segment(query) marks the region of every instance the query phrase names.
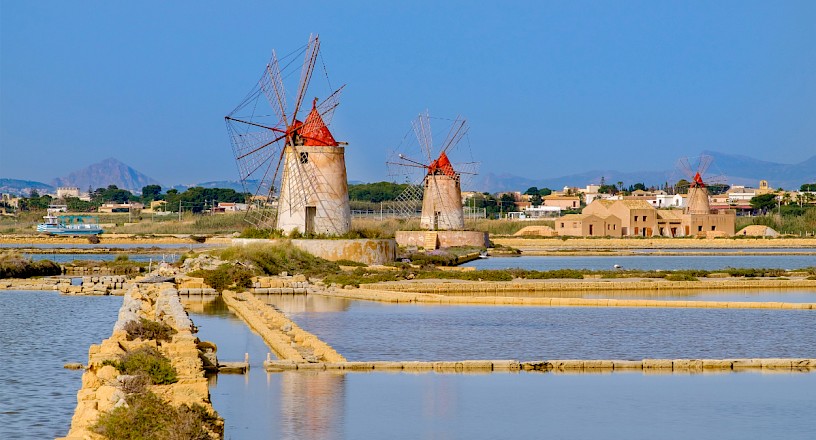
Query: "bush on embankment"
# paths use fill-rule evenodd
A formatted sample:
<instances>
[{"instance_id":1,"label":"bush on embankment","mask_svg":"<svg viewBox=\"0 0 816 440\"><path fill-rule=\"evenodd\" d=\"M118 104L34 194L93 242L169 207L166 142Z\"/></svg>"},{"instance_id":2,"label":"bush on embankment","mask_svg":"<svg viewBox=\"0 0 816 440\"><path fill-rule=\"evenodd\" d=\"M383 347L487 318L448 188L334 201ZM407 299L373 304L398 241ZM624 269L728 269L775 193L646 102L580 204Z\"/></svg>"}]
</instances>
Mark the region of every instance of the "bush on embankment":
<instances>
[{"instance_id":1,"label":"bush on embankment","mask_svg":"<svg viewBox=\"0 0 816 440\"><path fill-rule=\"evenodd\" d=\"M128 336L128 340L140 339L147 340L170 341L172 336L178 332L169 325L161 322L140 318L138 321L134 320L126 323L124 328Z\"/></svg>"},{"instance_id":2,"label":"bush on embankment","mask_svg":"<svg viewBox=\"0 0 816 440\"><path fill-rule=\"evenodd\" d=\"M28 278L38 276L52 276L61 274L61 269L59 265L49 260L32 261L31 259L26 258L15 252L4 252L0 254L0 279L7 278Z\"/></svg>"},{"instance_id":3,"label":"bush on embankment","mask_svg":"<svg viewBox=\"0 0 816 440\"><path fill-rule=\"evenodd\" d=\"M124 375L146 376L151 384L158 385L172 384L178 381L176 371L169 359L161 354L154 348L145 346L129 352L125 354L117 361L107 361L102 364L112 366Z\"/></svg>"},{"instance_id":4,"label":"bush on embankment","mask_svg":"<svg viewBox=\"0 0 816 440\"><path fill-rule=\"evenodd\" d=\"M205 407L197 404L175 407L164 401L152 392L144 390L129 394L125 398L127 405L120 406L107 413L102 413L92 430L108 439L117 440L155 439L186 440L209 440L211 431L220 437L223 433L223 426L218 421L217 417L209 412Z\"/></svg>"},{"instance_id":5,"label":"bush on embankment","mask_svg":"<svg viewBox=\"0 0 816 440\"><path fill-rule=\"evenodd\" d=\"M291 274L303 274L309 277L320 277L330 274L338 273L340 269L338 264L310 254L293 246L286 241L279 244L256 244L244 246L233 246L214 252L223 260L230 261L248 262L259 269L265 274L274 275L284 272Z\"/></svg>"},{"instance_id":6,"label":"bush on embankment","mask_svg":"<svg viewBox=\"0 0 816 440\"><path fill-rule=\"evenodd\" d=\"M252 286L252 277L257 274L251 269L243 266L232 264L223 264L214 269L210 270L204 269L190 272L186 275L203 278L204 282L218 292L231 288L236 289L245 289Z\"/></svg>"}]
</instances>

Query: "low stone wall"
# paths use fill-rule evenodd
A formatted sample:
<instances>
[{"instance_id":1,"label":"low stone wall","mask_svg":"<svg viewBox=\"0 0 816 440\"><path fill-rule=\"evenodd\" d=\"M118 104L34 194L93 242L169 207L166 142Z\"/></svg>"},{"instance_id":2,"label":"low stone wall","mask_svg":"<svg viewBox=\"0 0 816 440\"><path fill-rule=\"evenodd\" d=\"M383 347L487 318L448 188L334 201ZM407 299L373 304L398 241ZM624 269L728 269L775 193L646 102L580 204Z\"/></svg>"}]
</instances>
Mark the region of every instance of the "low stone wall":
<instances>
[{"instance_id":1,"label":"low stone wall","mask_svg":"<svg viewBox=\"0 0 816 440\"><path fill-rule=\"evenodd\" d=\"M716 239L690 238L571 238L564 239L560 238L541 239L510 237L493 237L492 241L497 244L513 247L523 251L532 250L599 249L672 249L695 248L789 248L816 248L816 238L752 238L730 239L726 238Z\"/></svg>"},{"instance_id":2,"label":"low stone wall","mask_svg":"<svg viewBox=\"0 0 816 440\"><path fill-rule=\"evenodd\" d=\"M345 358L338 353L334 349L314 335L302 329L284 315L255 297L250 293L243 292L239 293L226 290L222 294L223 299L231 310L244 320L248 326L260 334L266 343L279 359L293 364L327 362L345 362Z\"/></svg>"},{"instance_id":3,"label":"low stone wall","mask_svg":"<svg viewBox=\"0 0 816 440\"><path fill-rule=\"evenodd\" d=\"M438 247L444 248L447 247L470 246L487 248L490 244L489 236L487 232L473 231L432 231L436 234ZM395 238L396 242L399 246L408 247L425 247L425 235L427 231L395 231Z\"/></svg>"},{"instance_id":4,"label":"low stone wall","mask_svg":"<svg viewBox=\"0 0 816 440\"><path fill-rule=\"evenodd\" d=\"M491 296L502 296L508 293L523 292L601 291L628 291L637 290L641 291L700 290L744 289L761 289L816 288L816 280L795 280L744 278L719 278L696 281L670 281L659 279L647 279L641 280L619 279L605 281L583 280L529 280L505 282L483 281L478 282L442 280L383 283L370 284L369 287L376 290L382 290L438 294L442 295Z\"/></svg>"},{"instance_id":5,"label":"low stone wall","mask_svg":"<svg viewBox=\"0 0 816 440\"><path fill-rule=\"evenodd\" d=\"M127 352L145 346L153 347L169 358L177 373L178 382L168 385L150 385L148 389L175 407L184 404L201 404L214 415L214 411L210 403L208 385L198 347L198 340L193 334L195 329L179 300L177 292L169 283L132 286L126 294L111 336L99 345L92 345L89 350L88 364L82 378L82 386L77 395L77 404L68 435L64 439L79 439L100 438L90 430L101 414L124 404L126 395L123 386L126 379L112 366L102 364L106 361L114 361ZM170 341L143 340L139 339L129 341L125 329L125 323L143 318L166 323L177 331Z\"/></svg>"},{"instance_id":6,"label":"low stone wall","mask_svg":"<svg viewBox=\"0 0 816 440\"><path fill-rule=\"evenodd\" d=\"M303 294L307 293L310 284L304 275L298 274L293 276L261 277L254 277L252 280L252 288L249 290L253 293L264 294Z\"/></svg>"},{"instance_id":7,"label":"low stone wall","mask_svg":"<svg viewBox=\"0 0 816 440\"><path fill-rule=\"evenodd\" d=\"M57 277L22 279L12 279L0 280L0 289L13 290L58 290L60 293L70 295L115 295L120 296L124 294L132 285L125 276L85 276L83 277Z\"/></svg>"},{"instance_id":8,"label":"low stone wall","mask_svg":"<svg viewBox=\"0 0 816 440\"><path fill-rule=\"evenodd\" d=\"M301 364L279 361L266 361L265 365L266 371L277 372L288 370L341 370L351 372L391 371L449 373L480 373L528 371L562 373L607 373L615 371L641 371L645 374L689 374L711 372L736 372L748 370L794 372L816 372L816 358L754 358L752 359L654 359L632 360L547 360L520 362L516 360L473 360L451 361L389 361Z\"/></svg>"},{"instance_id":9,"label":"low stone wall","mask_svg":"<svg viewBox=\"0 0 816 440\"><path fill-rule=\"evenodd\" d=\"M699 301L620 299L551 298L547 297L516 297L494 296L451 296L453 295L381 290L367 287L356 289L330 289L314 292L321 295L350 299L400 303L449 304L472 305L510 305L554 307L566 307L570 306L587 307L648 307L671 308L718 308L741 309L780 309L811 310L816 309L816 303L754 302Z\"/></svg>"},{"instance_id":10,"label":"low stone wall","mask_svg":"<svg viewBox=\"0 0 816 440\"><path fill-rule=\"evenodd\" d=\"M140 274L142 271L140 267L115 267L95 266L91 267L79 266L63 265L62 268L63 274L75 276L97 276L120 275L127 275L134 276Z\"/></svg>"},{"instance_id":11,"label":"low stone wall","mask_svg":"<svg viewBox=\"0 0 816 440\"><path fill-rule=\"evenodd\" d=\"M379 265L395 261L397 244L393 239L294 239L289 241L294 246L313 255L332 261L349 260L369 265ZM282 243L286 240L242 239L236 238L231 241L233 245L245 245L259 243L266 243L273 244Z\"/></svg>"}]
</instances>

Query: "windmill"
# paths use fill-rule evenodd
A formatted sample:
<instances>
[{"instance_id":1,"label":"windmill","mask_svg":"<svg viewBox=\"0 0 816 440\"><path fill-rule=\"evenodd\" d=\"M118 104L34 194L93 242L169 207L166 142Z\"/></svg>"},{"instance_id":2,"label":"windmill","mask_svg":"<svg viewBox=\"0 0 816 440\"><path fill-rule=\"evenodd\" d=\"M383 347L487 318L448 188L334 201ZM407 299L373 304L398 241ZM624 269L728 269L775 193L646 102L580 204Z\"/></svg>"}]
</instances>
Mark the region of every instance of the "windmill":
<instances>
[{"instance_id":1,"label":"windmill","mask_svg":"<svg viewBox=\"0 0 816 440\"><path fill-rule=\"evenodd\" d=\"M279 59L274 51L260 79L244 100L225 119L241 181L246 192L257 182L252 208L248 212L246 220L261 229L278 229L287 234L296 230L308 234L340 235L349 231L350 215L344 153L345 143L337 142L328 128L343 87L332 90L320 52L319 36L310 36L307 45L296 51ZM327 84L312 84L312 77L319 59ZM327 96L318 104L318 98L311 99L311 109L304 108L307 94ZM294 100L286 90L295 90ZM300 119L302 113L306 113L305 119Z\"/></svg>"},{"instance_id":2,"label":"windmill","mask_svg":"<svg viewBox=\"0 0 816 440\"><path fill-rule=\"evenodd\" d=\"M419 115L412 123L412 128L406 135L399 149L387 162L391 176L408 184L406 190L397 197L396 204L398 211L405 216L413 216L421 205L420 227L429 230L464 230L464 216L461 197L461 188L463 181L476 174L477 162L452 163L447 155L456 151L462 139L466 137L468 129L466 120L460 117L453 120L437 119L437 124L444 120L445 130L438 134L444 135L443 141L435 146L433 142L434 134L431 127L431 117L427 111Z\"/></svg>"},{"instance_id":3,"label":"windmill","mask_svg":"<svg viewBox=\"0 0 816 440\"><path fill-rule=\"evenodd\" d=\"M713 157L706 155L702 155L697 158L692 159L686 158L679 159L677 167L681 172L688 183L688 194L686 206L684 212L687 214L710 214L711 210L709 202L709 187L713 187L720 188L724 187L725 179L723 175L709 176L706 175L713 161Z\"/></svg>"}]
</instances>

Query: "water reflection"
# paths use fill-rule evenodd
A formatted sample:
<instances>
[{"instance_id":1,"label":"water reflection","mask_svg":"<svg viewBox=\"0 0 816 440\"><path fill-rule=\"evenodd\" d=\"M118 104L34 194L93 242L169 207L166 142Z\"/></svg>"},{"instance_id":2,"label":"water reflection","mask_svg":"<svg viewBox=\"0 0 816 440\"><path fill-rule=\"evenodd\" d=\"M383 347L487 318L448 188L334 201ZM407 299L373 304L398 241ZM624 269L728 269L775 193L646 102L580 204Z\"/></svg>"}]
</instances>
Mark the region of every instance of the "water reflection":
<instances>
[{"instance_id":1,"label":"water reflection","mask_svg":"<svg viewBox=\"0 0 816 440\"><path fill-rule=\"evenodd\" d=\"M275 307L284 313L319 312L339 312L346 311L349 307L352 301L346 299L330 297L319 295L305 295L301 294L297 295L287 294L255 294L256 298L260 299L265 303Z\"/></svg>"},{"instance_id":2,"label":"water reflection","mask_svg":"<svg viewBox=\"0 0 816 440\"><path fill-rule=\"evenodd\" d=\"M215 406L226 419L226 438L340 439L382 438L395 439L594 438L652 438L671 439L702 438L809 438L816 428L816 400L811 397L816 382L816 374L773 374L749 373L714 375L646 375L641 373L598 375L561 375L538 373L497 373L485 375L380 373L293 372L267 373L252 371L247 384L241 377L223 376L212 393Z\"/></svg>"},{"instance_id":3,"label":"water reflection","mask_svg":"<svg viewBox=\"0 0 816 440\"><path fill-rule=\"evenodd\" d=\"M282 438L291 439L324 439L343 438L342 433L345 396L345 375L341 373L327 372L313 372L315 373L284 374L279 377L268 377L269 380L280 379L281 385L280 399L281 425L280 429Z\"/></svg>"}]
</instances>

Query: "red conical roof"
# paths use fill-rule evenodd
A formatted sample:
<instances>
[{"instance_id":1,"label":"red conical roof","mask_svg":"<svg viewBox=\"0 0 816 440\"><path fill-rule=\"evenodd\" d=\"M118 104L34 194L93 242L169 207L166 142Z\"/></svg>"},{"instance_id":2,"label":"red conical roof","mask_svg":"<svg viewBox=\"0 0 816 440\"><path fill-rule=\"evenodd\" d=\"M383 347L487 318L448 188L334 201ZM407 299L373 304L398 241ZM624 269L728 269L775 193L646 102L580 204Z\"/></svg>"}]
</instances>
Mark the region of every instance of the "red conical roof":
<instances>
[{"instance_id":1,"label":"red conical roof","mask_svg":"<svg viewBox=\"0 0 816 440\"><path fill-rule=\"evenodd\" d=\"M304 138L304 145L309 146L335 146L339 145L333 137L316 108L316 104L317 98L313 102L313 107L311 111L307 116L298 133Z\"/></svg>"},{"instance_id":2,"label":"red conical roof","mask_svg":"<svg viewBox=\"0 0 816 440\"><path fill-rule=\"evenodd\" d=\"M444 174L451 177L455 177L455 172L445 152L443 151L438 158L431 163L428 168L428 175L439 174Z\"/></svg>"},{"instance_id":3,"label":"red conical roof","mask_svg":"<svg viewBox=\"0 0 816 440\"><path fill-rule=\"evenodd\" d=\"M697 172L694 177L694 185L692 186L699 187L704 187L705 185L699 172Z\"/></svg>"}]
</instances>

